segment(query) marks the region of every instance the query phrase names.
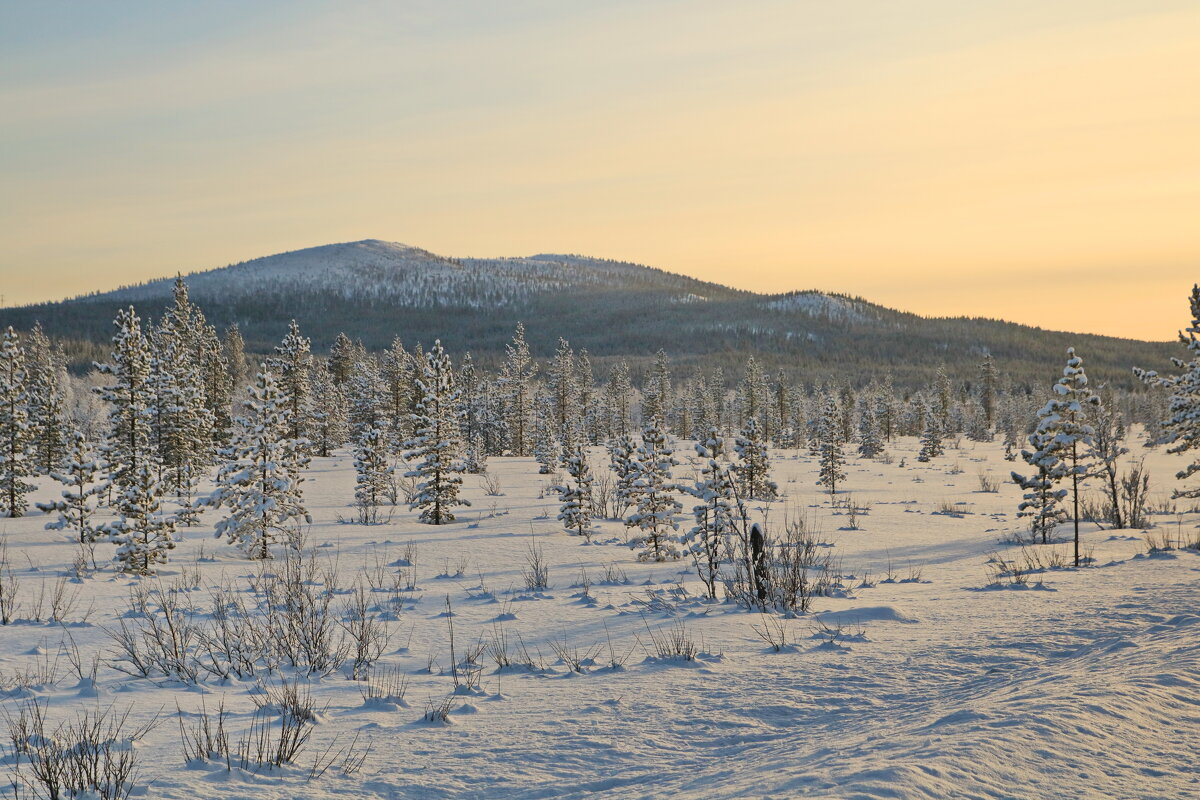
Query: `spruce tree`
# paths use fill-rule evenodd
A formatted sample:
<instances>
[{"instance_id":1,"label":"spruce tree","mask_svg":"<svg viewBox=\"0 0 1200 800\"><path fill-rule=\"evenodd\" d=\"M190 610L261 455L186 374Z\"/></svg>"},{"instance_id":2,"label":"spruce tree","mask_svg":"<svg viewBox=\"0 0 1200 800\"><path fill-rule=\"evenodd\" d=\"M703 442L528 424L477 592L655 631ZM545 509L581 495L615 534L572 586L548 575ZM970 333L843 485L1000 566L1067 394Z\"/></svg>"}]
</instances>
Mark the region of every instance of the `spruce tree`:
<instances>
[{"instance_id":1,"label":"spruce tree","mask_svg":"<svg viewBox=\"0 0 1200 800\"><path fill-rule=\"evenodd\" d=\"M1152 370L1134 369L1135 375L1149 385L1165 390L1169 397L1166 415L1155 415L1158 431L1158 436L1151 436L1148 442L1160 440L1170 445L1167 452L1171 454L1183 454L1200 448L1200 285L1194 285L1190 296L1191 326L1179 333L1179 339L1187 351L1187 359L1172 357L1172 363L1180 372L1176 375L1162 375ZM1176 488L1171 497L1179 499L1192 499L1200 497L1200 485L1189 488ZM1186 480L1200 471L1200 459L1196 459L1176 474L1177 480Z\"/></svg>"},{"instance_id":2,"label":"spruce tree","mask_svg":"<svg viewBox=\"0 0 1200 800\"><path fill-rule=\"evenodd\" d=\"M1068 517L1061 504L1068 490L1058 488L1058 483L1065 475L1064 463L1057 454L1053 434L1039 429L1028 437L1030 449L1020 451L1022 458L1036 470L1032 475L1026 476L1016 472L1011 473L1012 478L1025 493L1022 501L1018 506L1018 517L1030 517L1031 532L1034 538L1040 538L1043 544L1049 543L1051 532Z\"/></svg>"},{"instance_id":3,"label":"spruce tree","mask_svg":"<svg viewBox=\"0 0 1200 800\"><path fill-rule=\"evenodd\" d=\"M462 436L464 444L463 463L465 470L468 474L481 474L485 472L488 453L488 445L485 431L490 414L487 401L488 383L482 379L476 370L470 352L464 355L458 374L458 382L460 389L463 414Z\"/></svg>"},{"instance_id":4,"label":"spruce tree","mask_svg":"<svg viewBox=\"0 0 1200 800\"><path fill-rule=\"evenodd\" d=\"M405 475L417 479L416 491L410 505L413 510L420 509L420 519L423 523L438 525L455 521L453 509L458 506L469 506L469 502L458 496L462 481L461 474L464 470L460 457L462 443L459 435L462 412L450 359L438 339L426 356L424 368L418 381L421 397L414 420L415 435L407 443L406 458L417 461L417 466Z\"/></svg>"},{"instance_id":5,"label":"spruce tree","mask_svg":"<svg viewBox=\"0 0 1200 800\"><path fill-rule=\"evenodd\" d=\"M354 462L356 473L355 504L358 510L358 521L362 524L376 524L379 520L379 509L387 499L389 492L389 479L391 471L388 461L387 437L379 428L373 428L366 431L360 438L356 446Z\"/></svg>"},{"instance_id":6,"label":"spruce tree","mask_svg":"<svg viewBox=\"0 0 1200 800\"><path fill-rule=\"evenodd\" d=\"M560 338L553 360L549 364L548 384L553 410L553 434L569 451L580 427L579 404L575 355L567 340Z\"/></svg>"},{"instance_id":7,"label":"spruce tree","mask_svg":"<svg viewBox=\"0 0 1200 800\"><path fill-rule=\"evenodd\" d=\"M356 358L356 354L354 344L344 332L339 332L330 350L328 367L333 383L340 387L348 381L354 369Z\"/></svg>"},{"instance_id":8,"label":"spruce tree","mask_svg":"<svg viewBox=\"0 0 1200 800\"><path fill-rule=\"evenodd\" d=\"M218 470L215 491L203 502L207 507L227 509L227 515L216 523L214 535L242 548L252 559L266 559L271 557L269 546L292 535L301 521L311 523L311 518L303 504L300 472L309 462L304 447L290 436L292 428L288 398L269 369L259 373L244 402L245 416L239 419L233 443L221 452L223 462Z\"/></svg>"},{"instance_id":9,"label":"spruce tree","mask_svg":"<svg viewBox=\"0 0 1200 800\"><path fill-rule=\"evenodd\" d=\"M149 416L151 441L157 465L157 477L165 489L173 490L183 507L176 520L190 525L194 520L193 494L212 461L214 418L204 395L203 356L206 351L216 348L215 340L209 340L207 331L202 327L203 317L187 298L186 285L177 280L175 295L176 303L167 312L151 340L150 373L146 383L153 398Z\"/></svg>"},{"instance_id":10,"label":"spruce tree","mask_svg":"<svg viewBox=\"0 0 1200 800\"><path fill-rule=\"evenodd\" d=\"M537 392L534 405L535 409L533 428L533 454L539 466L539 474L554 474L563 456L564 442L559 438L556 425L553 419L553 402L549 393Z\"/></svg>"},{"instance_id":11,"label":"spruce tree","mask_svg":"<svg viewBox=\"0 0 1200 800\"><path fill-rule=\"evenodd\" d=\"M875 412L876 405L873 398L867 397L860 404L858 434L859 444L858 449L859 455L865 458L874 458L884 451L878 419Z\"/></svg>"},{"instance_id":12,"label":"spruce tree","mask_svg":"<svg viewBox=\"0 0 1200 800\"><path fill-rule=\"evenodd\" d=\"M395 453L400 452L405 441L412 436L412 416L419 398L416 394L416 383L417 363L413 355L408 352L399 338L395 338L388 349L382 353L378 361L380 385L379 391L380 413L385 423L390 448ZM359 369L358 363L365 364L369 358L363 354L356 353L356 364L351 370L351 376ZM368 391L374 394L377 390L368 387L369 380L356 387L358 392Z\"/></svg>"},{"instance_id":13,"label":"spruce tree","mask_svg":"<svg viewBox=\"0 0 1200 800\"><path fill-rule=\"evenodd\" d=\"M46 524L48 530L71 530L82 545L94 542L100 534L94 519L99 497L108 489L104 475L107 464L93 452L82 432L75 431L73 435L70 449L61 469L50 473L51 477L63 486L60 500L48 503L38 503L37 508L46 513L55 513L59 515L57 520Z\"/></svg>"},{"instance_id":14,"label":"spruce tree","mask_svg":"<svg viewBox=\"0 0 1200 800\"><path fill-rule=\"evenodd\" d=\"M989 352L980 365L980 400L984 414L986 427L989 431L994 428L996 416L996 406L999 378L994 359Z\"/></svg>"},{"instance_id":15,"label":"spruce tree","mask_svg":"<svg viewBox=\"0 0 1200 800\"><path fill-rule=\"evenodd\" d=\"M951 412L953 391L951 382L947 374L944 362L938 367L934 384L936 402L934 412L939 428L943 435L951 430Z\"/></svg>"},{"instance_id":16,"label":"spruce tree","mask_svg":"<svg viewBox=\"0 0 1200 800\"><path fill-rule=\"evenodd\" d=\"M233 323L225 329L223 345L223 356L228 369L228 376L231 392L236 391L242 387L248 378L248 366L245 353L245 342L237 323Z\"/></svg>"},{"instance_id":17,"label":"spruce tree","mask_svg":"<svg viewBox=\"0 0 1200 800\"><path fill-rule=\"evenodd\" d=\"M838 483L847 478L844 468L845 463L843 431L840 421L841 412L839 403L833 394L828 394L825 400L818 427L819 471L818 484L825 486L832 497L836 492Z\"/></svg>"},{"instance_id":18,"label":"spruce tree","mask_svg":"<svg viewBox=\"0 0 1200 800\"><path fill-rule=\"evenodd\" d=\"M524 324L518 321L512 341L506 347L506 358L503 365L499 382L505 397L505 424L508 442L508 449L513 456L524 457L531 455L533 442L534 395L532 381L537 369L526 341Z\"/></svg>"},{"instance_id":19,"label":"spruce tree","mask_svg":"<svg viewBox=\"0 0 1200 800\"><path fill-rule=\"evenodd\" d=\"M25 352L14 329L10 325L5 332L0 348L0 510L8 517L22 517L28 506L26 495L36 488L26 480L32 473L30 454L32 448L31 431L28 414L29 382L25 364Z\"/></svg>"},{"instance_id":20,"label":"spruce tree","mask_svg":"<svg viewBox=\"0 0 1200 800\"><path fill-rule=\"evenodd\" d=\"M614 492L616 516L622 517L635 500L635 484L637 477L637 446L632 437L627 435L615 438L609 442L608 449L610 460L610 467L615 479Z\"/></svg>"},{"instance_id":21,"label":"spruce tree","mask_svg":"<svg viewBox=\"0 0 1200 800\"><path fill-rule=\"evenodd\" d=\"M643 388L642 419L644 426L654 426L664 432L668 429L672 407L671 377L669 360L664 350L660 349L656 352L654 364Z\"/></svg>"},{"instance_id":22,"label":"spruce tree","mask_svg":"<svg viewBox=\"0 0 1200 800\"><path fill-rule=\"evenodd\" d=\"M917 460L921 462L927 463L944 454L944 449L942 439L944 429L937 414L932 409L926 408L923 417L923 426L920 436L920 449Z\"/></svg>"},{"instance_id":23,"label":"spruce tree","mask_svg":"<svg viewBox=\"0 0 1200 800\"><path fill-rule=\"evenodd\" d=\"M749 417L739 435L735 438L734 451L738 457L732 468L738 480L741 496L748 499L764 500L774 500L778 494L778 485L770 479L770 463L768 442L761 432L758 419L754 417Z\"/></svg>"},{"instance_id":24,"label":"spruce tree","mask_svg":"<svg viewBox=\"0 0 1200 800\"><path fill-rule=\"evenodd\" d=\"M639 560L660 562L679 558L681 554L669 532L679 529L675 517L683 507L672 495L671 468L678 464L664 433L654 421L643 431L643 444L637 449L636 476L633 485L635 510L626 520L626 526L640 529L642 549L638 556Z\"/></svg>"},{"instance_id":25,"label":"spruce tree","mask_svg":"<svg viewBox=\"0 0 1200 800\"><path fill-rule=\"evenodd\" d=\"M310 394L311 340L302 335L295 319L289 323L289 332L275 349L275 356L268 360L268 366L278 378L278 385L286 404L285 409L289 438L299 443L306 435L305 424L307 420L306 412Z\"/></svg>"},{"instance_id":26,"label":"spruce tree","mask_svg":"<svg viewBox=\"0 0 1200 800\"><path fill-rule=\"evenodd\" d=\"M67 454L71 433L67 410L66 387L68 383L65 358L60 348L53 345L44 333L41 324L37 323L30 333L26 350L28 405L28 416L34 469L40 474L47 474L59 468Z\"/></svg>"},{"instance_id":27,"label":"spruce tree","mask_svg":"<svg viewBox=\"0 0 1200 800\"><path fill-rule=\"evenodd\" d=\"M1082 360L1071 347L1067 351L1068 359L1062 376L1054 386L1052 398L1040 413L1039 428L1050 440L1053 453L1063 462L1062 473L1071 480L1072 512L1074 535L1074 566L1080 566L1080 483L1091 475L1094 466L1090 458L1094 444L1094 430L1087 419L1100 400L1090 389Z\"/></svg>"},{"instance_id":28,"label":"spruce tree","mask_svg":"<svg viewBox=\"0 0 1200 800\"><path fill-rule=\"evenodd\" d=\"M700 579L705 585L710 599L715 600L721 565L730 549L729 539L736 530L737 518L741 515L735 479L729 466L724 460L724 442L716 427L711 427L705 441L696 444L696 452L705 463L696 482L684 490L700 501L692 508L695 524L685 535L683 541L686 549L692 556Z\"/></svg>"},{"instance_id":29,"label":"spruce tree","mask_svg":"<svg viewBox=\"0 0 1200 800\"><path fill-rule=\"evenodd\" d=\"M589 542L594 532L592 525L593 502L592 489L593 480L585 446L579 444L564 459L565 472L572 479L552 488L559 493L561 505L560 512L557 518L563 525L567 532L582 536Z\"/></svg>"},{"instance_id":30,"label":"spruce tree","mask_svg":"<svg viewBox=\"0 0 1200 800\"><path fill-rule=\"evenodd\" d=\"M222 342L214 327L205 325L198 342L198 368L201 376L203 401L211 424L211 443L214 448L226 446L230 438L233 419L233 400L235 391L242 386L245 377L237 377L231 368L229 358L237 358L237 352L227 355L232 346ZM241 357L240 373L244 376L246 369L244 352Z\"/></svg>"},{"instance_id":31,"label":"spruce tree","mask_svg":"<svg viewBox=\"0 0 1200 800\"><path fill-rule=\"evenodd\" d=\"M629 437L632 432L631 426L632 416L631 408L633 392L629 368L625 361L621 361L612 367L608 381L605 387L605 405L608 411L607 433L610 438L621 439Z\"/></svg>"},{"instance_id":32,"label":"spruce tree","mask_svg":"<svg viewBox=\"0 0 1200 800\"><path fill-rule=\"evenodd\" d=\"M743 427L752 419L756 420L760 430L763 429L766 412L768 387L765 376L755 357L751 354L747 359L745 375L737 390L737 405Z\"/></svg>"},{"instance_id":33,"label":"spruce tree","mask_svg":"<svg viewBox=\"0 0 1200 800\"><path fill-rule=\"evenodd\" d=\"M110 363L95 365L100 374L112 376L111 384L95 390L100 397L109 403L109 422L107 439L101 449L111 472L111 482L119 494L136 482L140 485L145 482L136 475L143 466L154 467L154 454L150 444L151 429L154 413L154 397L150 386L152 354L141 328L141 323L132 306L118 311L115 323L117 331L113 338L113 349Z\"/></svg>"},{"instance_id":34,"label":"spruce tree","mask_svg":"<svg viewBox=\"0 0 1200 800\"><path fill-rule=\"evenodd\" d=\"M123 483L113 506L118 518L101 526L99 530L118 546L114 558L120 565L120 572L137 575L153 575L158 565L167 563L169 551L175 548L175 518L161 509L163 489L159 483L155 466L149 460L143 460L130 470L125 470Z\"/></svg>"},{"instance_id":35,"label":"spruce tree","mask_svg":"<svg viewBox=\"0 0 1200 800\"><path fill-rule=\"evenodd\" d=\"M334 381L332 374L324 362L318 361L313 366L311 373L311 393L308 413L309 419L306 427L310 431L313 450L316 456L329 457L335 449L344 445L349 435L349 428L346 397L342 387Z\"/></svg>"},{"instance_id":36,"label":"spruce tree","mask_svg":"<svg viewBox=\"0 0 1200 800\"><path fill-rule=\"evenodd\" d=\"M578 359L575 381L578 394L578 406L577 411L584 442L589 445L594 445L602 441L600 405L596 389L594 372L589 353L586 349L581 349Z\"/></svg>"},{"instance_id":37,"label":"spruce tree","mask_svg":"<svg viewBox=\"0 0 1200 800\"><path fill-rule=\"evenodd\" d=\"M357 441L369 430L376 428L387 431L392 435L397 435L403 430L411 431L411 421L404 425L397 425L389 418L392 411L389 392L380 369L380 362L373 355L365 355L357 360L347 382L344 386L348 397L348 419L351 440ZM399 412L406 417L411 417L412 410L407 401L409 391L405 389L405 407ZM404 441L395 441L389 436L390 445L394 451L400 449Z\"/></svg>"}]
</instances>

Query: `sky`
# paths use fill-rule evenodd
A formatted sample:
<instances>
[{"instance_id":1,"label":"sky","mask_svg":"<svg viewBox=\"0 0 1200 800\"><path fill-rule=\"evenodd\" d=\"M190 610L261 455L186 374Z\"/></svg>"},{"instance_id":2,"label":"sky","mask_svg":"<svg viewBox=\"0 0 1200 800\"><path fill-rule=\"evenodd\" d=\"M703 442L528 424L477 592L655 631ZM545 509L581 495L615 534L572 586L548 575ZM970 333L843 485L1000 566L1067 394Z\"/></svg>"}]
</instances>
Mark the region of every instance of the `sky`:
<instances>
[{"instance_id":1,"label":"sky","mask_svg":"<svg viewBox=\"0 0 1200 800\"><path fill-rule=\"evenodd\" d=\"M1200 276L1200 7L1195 1L1019 0L728 0L278 1L47 3L0 1L0 293L9 305L64 297L324 243L380 238L463 258L565 252L635 261L745 289L773 292L812 288L840 292L923 315L988 316L1056 329L1165 340L1189 322L1187 293Z\"/></svg>"}]
</instances>

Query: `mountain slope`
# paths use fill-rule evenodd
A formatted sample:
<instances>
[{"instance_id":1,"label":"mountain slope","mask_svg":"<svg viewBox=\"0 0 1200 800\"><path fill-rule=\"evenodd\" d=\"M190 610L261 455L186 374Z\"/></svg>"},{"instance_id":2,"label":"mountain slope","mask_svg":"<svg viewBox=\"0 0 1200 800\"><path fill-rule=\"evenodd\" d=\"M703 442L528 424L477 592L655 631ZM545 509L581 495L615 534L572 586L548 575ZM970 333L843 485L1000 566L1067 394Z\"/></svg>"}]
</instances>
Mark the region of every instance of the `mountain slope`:
<instances>
[{"instance_id":1,"label":"mountain slope","mask_svg":"<svg viewBox=\"0 0 1200 800\"><path fill-rule=\"evenodd\" d=\"M1172 345L1051 331L992 320L959 318L927 319L842 295L810 291L773 295L755 294L636 264L570 255L544 254L521 258L452 259L401 244L369 240L292 251L185 276L192 296L219 329L237 322L253 351L267 352L295 317L320 352L343 330L373 349L385 348L396 335L409 344L441 338L453 351L471 350L484 365L496 361L517 321L525 321L534 353L548 356L560 335L593 353L601 365L620 356L641 364L661 346L681 368L694 364L721 365L729 376L740 374L746 355L756 353L770 368L782 367L803 380L862 379L887 369L903 384L920 384L943 362L962 379L972 379L979 359L989 351L1014 378L1037 384L1054 379L1069 345L1081 350L1095 379L1131 385L1130 366L1162 366ZM144 316L157 317L170 299L173 278L164 279L58 302L0 310L0 323L26 329L40 319L52 336L101 343L108 339L115 310L132 302Z\"/></svg>"}]
</instances>

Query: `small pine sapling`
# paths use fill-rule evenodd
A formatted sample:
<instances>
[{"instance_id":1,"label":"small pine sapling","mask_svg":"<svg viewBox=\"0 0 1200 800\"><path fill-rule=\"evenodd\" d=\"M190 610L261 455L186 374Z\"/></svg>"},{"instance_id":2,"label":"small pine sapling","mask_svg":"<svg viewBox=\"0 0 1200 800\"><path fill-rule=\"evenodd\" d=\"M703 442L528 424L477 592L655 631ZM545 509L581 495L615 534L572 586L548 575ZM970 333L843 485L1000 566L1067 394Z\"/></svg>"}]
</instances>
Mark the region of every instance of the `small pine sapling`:
<instances>
[{"instance_id":1,"label":"small pine sapling","mask_svg":"<svg viewBox=\"0 0 1200 800\"><path fill-rule=\"evenodd\" d=\"M108 465L91 450L83 433L76 430L73 435L69 452L61 471L52 471L49 476L64 486L60 500L48 503L38 503L37 508L46 513L59 513L58 519L45 525L48 530L72 530L80 544L88 544L94 542L100 533L93 521L99 497L108 489L108 482L103 476Z\"/></svg>"}]
</instances>

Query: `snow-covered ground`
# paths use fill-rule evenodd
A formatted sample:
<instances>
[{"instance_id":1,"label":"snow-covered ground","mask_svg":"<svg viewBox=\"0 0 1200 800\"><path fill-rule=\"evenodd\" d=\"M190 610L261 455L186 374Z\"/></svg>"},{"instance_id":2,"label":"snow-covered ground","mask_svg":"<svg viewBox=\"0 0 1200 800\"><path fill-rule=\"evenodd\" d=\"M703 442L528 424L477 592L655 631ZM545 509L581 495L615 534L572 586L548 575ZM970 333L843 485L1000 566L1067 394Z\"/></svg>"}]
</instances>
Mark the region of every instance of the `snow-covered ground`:
<instances>
[{"instance_id":1,"label":"snow-covered ground","mask_svg":"<svg viewBox=\"0 0 1200 800\"><path fill-rule=\"evenodd\" d=\"M45 699L53 722L82 709L130 708L134 725L159 715L159 724L136 744L144 795L153 798L472 797L1186 798L1200 796L1200 556L1188 549L1147 556L1142 532L1083 528L1093 568L1047 570L1023 586L989 587L988 555L1019 558L1021 547L1007 542L1026 526L1014 516L1020 498L998 445L965 442L928 466L916 463L913 439L891 444L892 464L852 459L840 501L867 507L855 529L815 483L816 463L804 452L775 451L774 475L785 495L768 509L768 527L801 514L821 532L843 573L844 596L819 598L811 615L772 622L730 604L704 604L691 563L639 564L619 522L604 522L596 545L564 534L554 520L559 504L532 459L491 459L503 495L486 496L480 476L468 476L465 494L474 504L451 526L425 526L403 506L376 527L350 524L354 474L349 455L314 460L305 488L315 552L346 588L366 576L415 575L416 590L405 592L382 664L409 678L405 703L368 703L341 671L310 685L321 713L309 745L292 767L255 774L213 763L184 765L176 707L189 723L224 702L234 739L254 716L256 680L205 680L197 685L127 676L110 668L114 631L136 581L106 568L65 586L78 597L65 625L24 620L69 570L78 548L44 527L45 514L0 521L12 572L20 583L18 621L0 628L0 709L13 718L31 698ZM262 567L212 537L212 513L188 530L154 585L182 586L199 613L207 613L211 587L243 587ZM455 695L447 724L422 721L426 704L451 694L448 597L459 656L504 632L546 668L498 670L485 651L480 690ZM337 766L309 781L312 760L330 743L345 748L356 734L371 747L360 770L345 776ZM701 650L695 661L654 659L652 639L680 626ZM1156 505L1171 490L1180 460L1156 450L1147 455ZM550 589L528 593L521 574L534 541L549 561ZM67 656L72 639L83 656L104 652L95 688L73 675ZM1200 514L1154 514L1158 535L1192 536ZM572 672L553 654L552 641L596 653L583 673ZM782 623L790 644L776 653L754 630ZM998 480L998 493L980 492L980 471ZM1033 547L1045 561L1069 544ZM44 480L36 499L50 499L56 486ZM627 582L604 582L605 572L627 576ZM411 554L415 567L394 566ZM374 592L384 608L391 593Z\"/></svg>"}]
</instances>

